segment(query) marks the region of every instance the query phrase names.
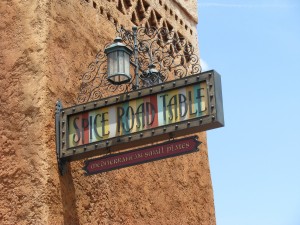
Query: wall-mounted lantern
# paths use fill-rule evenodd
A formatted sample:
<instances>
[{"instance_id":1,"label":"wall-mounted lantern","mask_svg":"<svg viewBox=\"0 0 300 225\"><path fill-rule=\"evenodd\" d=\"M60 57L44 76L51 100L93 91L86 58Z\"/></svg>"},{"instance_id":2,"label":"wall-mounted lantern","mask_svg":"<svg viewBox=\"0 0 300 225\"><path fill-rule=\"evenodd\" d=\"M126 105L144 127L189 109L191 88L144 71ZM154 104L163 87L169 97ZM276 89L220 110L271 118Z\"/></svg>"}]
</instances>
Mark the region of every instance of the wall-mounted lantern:
<instances>
[{"instance_id":1,"label":"wall-mounted lantern","mask_svg":"<svg viewBox=\"0 0 300 225\"><path fill-rule=\"evenodd\" d=\"M107 57L107 78L109 82L115 85L119 85L132 82L132 77L130 74L130 63L135 67L134 75L135 79L135 85L133 85L133 89L137 89L141 87L140 85L147 87L157 84L162 83L162 75L156 68L153 62L152 50L151 49L152 42L148 40L138 40L137 35L138 27L133 27L133 31L130 37L125 39L131 39L133 43L128 43L128 46L123 43L121 37L116 37L113 43L107 47L104 51ZM145 59L148 65L147 69L141 68L140 64L145 65ZM134 53L132 58L133 60L131 63L130 58L132 53ZM145 56L139 57L139 53L145 54L143 55ZM139 80L141 80L141 85L139 84ZM142 62L139 61L142 60Z\"/></svg>"},{"instance_id":2,"label":"wall-mounted lantern","mask_svg":"<svg viewBox=\"0 0 300 225\"><path fill-rule=\"evenodd\" d=\"M119 37L115 38L114 43L108 46L104 51L107 56L107 78L112 84L116 84L117 85L126 83L130 82L131 78L130 71L130 57L133 51L124 44L122 42L122 38Z\"/></svg>"}]
</instances>

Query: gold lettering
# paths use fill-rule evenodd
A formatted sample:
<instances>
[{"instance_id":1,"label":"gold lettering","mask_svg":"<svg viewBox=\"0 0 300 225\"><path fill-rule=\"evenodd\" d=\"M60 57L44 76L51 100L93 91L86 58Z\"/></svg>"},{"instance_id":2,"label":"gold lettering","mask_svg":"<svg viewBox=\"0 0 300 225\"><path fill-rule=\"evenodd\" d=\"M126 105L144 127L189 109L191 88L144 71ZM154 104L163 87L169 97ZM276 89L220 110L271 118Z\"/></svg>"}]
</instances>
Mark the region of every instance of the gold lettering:
<instances>
[{"instance_id":1,"label":"gold lettering","mask_svg":"<svg viewBox=\"0 0 300 225\"><path fill-rule=\"evenodd\" d=\"M136 153L135 155L135 159L142 158L143 156L143 154L141 153Z\"/></svg>"},{"instance_id":2,"label":"gold lettering","mask_svg":"<svg viewBox=\"0 0 300 225\"><path fill-rule=\"evenodd\" d=\"M173 151L172 150L173 146L167 146L167 152Z\"/></svg>"},{"instance_id":3,"label":"gold lettering","mask_svg":"<svg viewBox=\"0 0 300 225\"><path fill-rule=\"evenodd\" d=\"M91 169L97 168L101 167L101 165L97 163L93 163L91 167Z\"/></svg>"}]
</instances>

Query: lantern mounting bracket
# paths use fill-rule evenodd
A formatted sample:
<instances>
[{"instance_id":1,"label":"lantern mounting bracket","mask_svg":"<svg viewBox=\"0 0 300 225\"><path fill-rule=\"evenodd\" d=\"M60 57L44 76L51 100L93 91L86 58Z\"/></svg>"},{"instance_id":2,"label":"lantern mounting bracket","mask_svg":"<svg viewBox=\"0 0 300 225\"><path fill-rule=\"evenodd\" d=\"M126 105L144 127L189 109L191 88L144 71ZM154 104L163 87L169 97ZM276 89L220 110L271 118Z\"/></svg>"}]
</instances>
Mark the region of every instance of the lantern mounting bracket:
<instances>
[{"instance_id":1,"label":"lantern mounting bracket","mask_svg":"<svg viewBox=\"0 0 300 225\"><path fill-rule=\"evenodd\" d=\"M89 64L88 69L81 77L82 82L80 87L80 91L77 98L78 103L82 103L107 97L117 93L123 93L164 82L168 80L177 79L201 72L200 62L192 44L182 37L179 37L177 33L173 31L169 31L165 28L159 28L133 27L131 32L122 27L116 27L116 36L118 37L113 44L107 45L104 51L100 50L97 54L95 60ZM128 74L115 70L117 68L111 68L113 64L109 58L112 52L120 51L120 54L128 54L129 58L129 65L134 66L126 69ZM115 76L120 75L124 77L109 77L109 74ZM118 72L112 74L113 70ZM115 54L115 58L119 54ZM122 58L125 59L127 55Z\"/></svg>"}]
</instances>

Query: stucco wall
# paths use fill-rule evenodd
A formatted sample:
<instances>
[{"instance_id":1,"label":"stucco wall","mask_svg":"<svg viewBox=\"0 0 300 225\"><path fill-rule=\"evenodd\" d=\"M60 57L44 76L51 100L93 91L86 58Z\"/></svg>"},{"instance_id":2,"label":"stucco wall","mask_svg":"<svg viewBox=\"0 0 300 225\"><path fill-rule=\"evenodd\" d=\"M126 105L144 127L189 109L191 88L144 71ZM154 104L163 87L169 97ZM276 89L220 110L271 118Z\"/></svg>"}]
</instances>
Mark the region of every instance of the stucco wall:
<instances>
[{"instance_id":1,"label":"stucco wall","mask_svg":"<svg viewBox=\"0 0 300 225\"><path fill-rule=\"evenodd\" d=\"M127 1L133 4L123 12L116 8L117 1L88 1L84 0L68 1L50 1L46 0L24 1L2 1L0 7L1 20L0 27L0 98L1 102L0 139L0 224L209 224L215 224L213 197L207 152L206 137L205 133L198 134L203 143L200 147L200 152L86 177L82 174L83 161L72 162L66 175L62 177L58 174L55 150L54 114L56 100L60 98L65 107L76 104L76 98L79 91L80 75L86 71L88 65L94 58L98 50L113 40L115 33L113 23L117 22L129 29L132 25L132 14L136 9L137 1ZM158 1L147 1L150 5L145 11L145 17L140 23L147 22L154 8L162 18L158 25L163 25L165 19L192 43L197 45L195 22L188 19L187 14L169 3L167 11Z\"/></svg>"},{"instance_id":2,"label":"stucco wall","mask_svg":"<svg viewBox=\"0 0 300 225\"><path fill-rule=\"evenodd\" d=\"M198 20L197 7L197 0L173 0L174 2L179 4L182 11L189 15L190 19L195 22L199 21Z\"/></svg>"}]
</instances>

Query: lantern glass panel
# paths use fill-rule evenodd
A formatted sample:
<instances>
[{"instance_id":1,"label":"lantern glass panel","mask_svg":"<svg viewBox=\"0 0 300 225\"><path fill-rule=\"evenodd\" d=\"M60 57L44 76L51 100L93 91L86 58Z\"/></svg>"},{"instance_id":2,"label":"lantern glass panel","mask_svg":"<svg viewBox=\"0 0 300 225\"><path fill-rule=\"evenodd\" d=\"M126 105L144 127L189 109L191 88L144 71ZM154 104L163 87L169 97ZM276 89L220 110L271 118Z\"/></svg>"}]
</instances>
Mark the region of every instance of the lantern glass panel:
<instances>
[{"instance_id":1,"label":"lantern glass panel","mask_svg":"<svg viewBox=\"0 0 300 225\"><path fill-rule=\"evenodd\" d=\"M131 78L130 73L130 69L129 54L124 51L118 50L112 52L108 54L108 79L113 83L119 84L129 82Z\"/></svg>"},{"instance_id":2,"label":"lantern glass panel","mask_svg":"<svg viewBox=\"0 0 300 225\"><path fill-rule=\"evenodd\" d=\"M129 54L126 54L125 52L124 57L124 68L125 74L130 74L130 63Z\"/></svg>"},{"instance_id":3,"label":"lantern glass panel","mask_svg":"<svg viewBox=\"0 0 300 225\"><path fill-rule=\"evenodd\" d=\"M132 54L132 50L126 46L122 43L122 39L118 36L114 41L114 43L107 47L104 52L107 54L107 71L108 75L107 79L111 82L116 85L125 83L130 82L131 78L130 71L130 55Z\"/></svg>"},{"instance_id":4,"label":"lantern glass panel","mask_svg":"<svg viewBox=\"0 0 300 225\"><path fill-rule=\"evenodd\" d=\"M119 74L123 74L124 73L125 75L124 66L124 53L125 52L121 51L116 52L118 53L118 72Z\"/></svg>"}]
</instances>

